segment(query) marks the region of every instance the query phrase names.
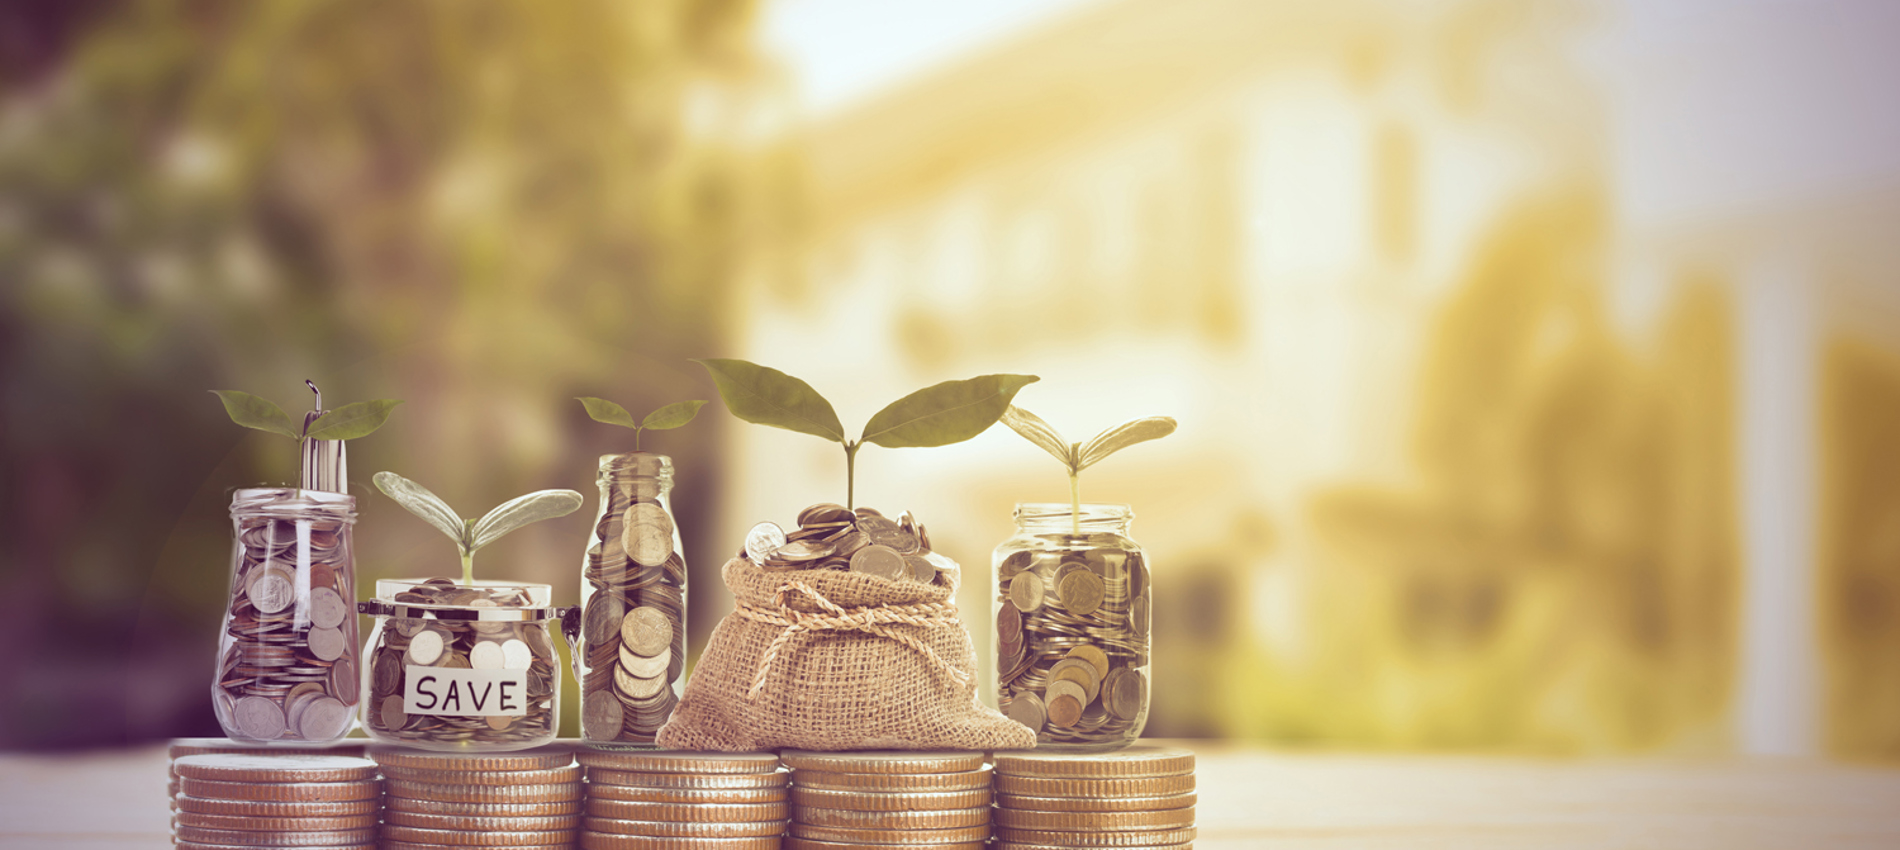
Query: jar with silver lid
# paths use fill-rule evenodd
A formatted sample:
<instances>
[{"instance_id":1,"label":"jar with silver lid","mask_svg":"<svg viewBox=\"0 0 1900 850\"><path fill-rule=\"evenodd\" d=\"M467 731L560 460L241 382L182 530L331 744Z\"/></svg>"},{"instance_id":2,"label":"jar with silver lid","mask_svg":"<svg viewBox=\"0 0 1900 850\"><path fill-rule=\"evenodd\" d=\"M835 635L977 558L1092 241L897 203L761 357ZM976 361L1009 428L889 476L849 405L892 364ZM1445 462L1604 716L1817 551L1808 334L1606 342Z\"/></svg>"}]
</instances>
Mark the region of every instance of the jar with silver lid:
<instances>
[{"instance_id":1,"label":"jar with silver lid","mask_svg":"<svg viewBox=\"0 0 1900 850\"><path fill-rule=\"evenodd\" d=\"M549 584L486 581L463 584L447 578L378 580L376 599L360 604L359 611L376 617L364 650L362 724L371 739L428 749L505 751L535 747L551 741L558 732L560 673L550 622L578 610L551 607Z\"/></svg>"},{"instance_id":2,"label":"jar with silver lid","mask_svg":"<svg viewBox=\"0 0 1900 850\"><path fill-rule=\"evenodd\" d=\"M214 710L225 735L237 741L322 744L341 738L348 732L358 703L357 622L351 611L354 594L353 526L355 518L355 497L317 489L252 488L235 491L231 508L234 538L230 592L219 645L217 677L212 688Z\"/></svg>"},{"instance_id":3,"label":"jar with silver lid","mask_svg":"<svg viewBox=\"0 0 1900 850\"><path fill-rule=\"evenodd\" d=\"M993 555L992 592L998 664L998 709L1037 732L1038 749L1109 750L1127 746L1139 737L1148 715L1151 683L1149 615L1151 608L1150 566L1142 547L1128 535L1133 513L1127 505L1102 504L1024 503L1015 508L1017 533L997 547Z\"/></svg>"}]
</instances>

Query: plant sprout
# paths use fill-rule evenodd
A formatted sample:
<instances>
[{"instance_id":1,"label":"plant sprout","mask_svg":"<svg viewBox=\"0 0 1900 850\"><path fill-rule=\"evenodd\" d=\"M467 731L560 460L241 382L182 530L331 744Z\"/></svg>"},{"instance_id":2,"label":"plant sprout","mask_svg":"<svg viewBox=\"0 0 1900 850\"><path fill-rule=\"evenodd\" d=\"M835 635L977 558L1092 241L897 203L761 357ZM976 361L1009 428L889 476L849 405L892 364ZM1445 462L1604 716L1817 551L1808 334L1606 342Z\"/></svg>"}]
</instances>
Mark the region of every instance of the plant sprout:
<instances>
[{"instance_id":1,"label":"plant sprout","mask_svg":"<svg viewBox=\"0 0 1900 850\"><path fill-rule=\"evenodd\" d=\"M701 400L689 400L666 405L651 412L637 424L626 409L617 403L596 397L578 397L591 418L602 423L618 425L635 430L635 452L640 451L640 436L644 430L669 430L678 428L692 421L701 407L708 402Z\"/></svg>"},{"instance_id":2,"label":"plant sprout","mask_svg":"<svg viewBox=\"0 0 1900 850\"><path fill-rule=\"evenodd\" d=\"M1085 443L1069 443L1047 422L1027 410L1010 405L1000 419L1009 427L1062 462L1069 474L1071 488L1073 533L1079 534L1080 499L1079 494L1079 475L1081 471L1112 454L1135 444L1167 436L1176 430L1177 422L1169 417L1152 417L1133 420L1105 431Z\"/></svg>"},{"instance_id":3,"label":"plant sprout","mask_svg":"<svg viewBox=\"0 0 1900 850\"><path fill-rule=\"evenodd\" d=\"M376 487L405 508L449 536L455 543L461 558L464 586L473 586L472 558L477 550L510 532L533 522L565 516L582 506L582 495L573 490L543 490L518 497L502 504L478 519L460 517L446 502L421 485L387 470L372 476Z\"/></svg>"}]
</instances>

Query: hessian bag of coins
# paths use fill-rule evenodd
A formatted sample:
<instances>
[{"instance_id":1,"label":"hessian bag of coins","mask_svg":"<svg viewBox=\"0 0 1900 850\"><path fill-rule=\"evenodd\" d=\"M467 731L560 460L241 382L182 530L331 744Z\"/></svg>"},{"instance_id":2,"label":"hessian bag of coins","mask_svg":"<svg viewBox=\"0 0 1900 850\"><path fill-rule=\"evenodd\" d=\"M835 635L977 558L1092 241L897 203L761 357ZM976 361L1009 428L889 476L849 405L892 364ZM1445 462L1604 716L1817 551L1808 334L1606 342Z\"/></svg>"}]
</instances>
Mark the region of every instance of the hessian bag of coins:
<instances>
[{"instance_id":1,"label":"hessian bag of coins","mask_svg":"<svg viewBox=\"0 0 1900 850\"><path fill-rule=\"evenodd\" d=\"M782 748L821 750L886 749L1020 749L1034 746L1035 733L977 701L973 644L951 600L951 587L830 569L766 571L742 557L726 562L722 574L735 599L735 609L717 626L686 686L683 699L656 741L662 747L687 750L754 751Z\"/></svg>"}]
</instances>

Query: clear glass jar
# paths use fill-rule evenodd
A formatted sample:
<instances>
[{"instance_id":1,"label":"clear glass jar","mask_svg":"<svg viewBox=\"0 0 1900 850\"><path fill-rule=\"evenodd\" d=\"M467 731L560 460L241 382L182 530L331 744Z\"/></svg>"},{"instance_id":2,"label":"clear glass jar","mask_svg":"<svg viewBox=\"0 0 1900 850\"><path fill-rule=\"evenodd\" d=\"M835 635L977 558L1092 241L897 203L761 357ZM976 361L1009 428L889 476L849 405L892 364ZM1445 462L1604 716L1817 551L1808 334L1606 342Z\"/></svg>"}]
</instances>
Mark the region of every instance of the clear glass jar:
<instances>
[{"instance_id":1,"label":"clear glass jar","mask_svg":"<svg viewBox=\"0 0 1900 850\"><path fill-rule=\"evenodd\" d=\"M610 748L649 748L679 702L685 664L687 568L669 503L673 479L671 459L659 454L636 452L602 456L599 461L600 510L583 559L580 593L579 645L574 664L582 695L582 737L588 743Z\"/></svg>"},{"instance_id":2,"label":"clear glass jar","mask_svg":"<svg viewBox=\"0 0 1900 850\"><path fill-rule=\"evenodd\" d=\"M553 740L558 730L560 669L549 621L563 616L565 610L549 607L549 584L478 581L469 586L447 578L378 580L376 598L358 608L376 618L365 647L363 727L372 739L428 749L504 751L535 747Z\"/></svg>"},{"instance_id":3,"label":"clear glass jar","mask_svg":"<svg viewBox=\"0 0 1900 850\"><path fill-rule=\"evenodd\" d=\"M345 494L301 489L253 488L234 492L231 510L234 538L229 599L218 651L217 677L212 689L215 712L226 736L238 741L324 743L339 739L349 731L358 701L357 622L351 611L354 594L353 526L355 498Z\"/></svg>"},{"instance_id":4,"label":"clear glass jar","mask_svg":"<svg viewBox=\"0 0 1900 850\"><path fill-rule=\"evenodd\" d=\"M1149 566L1141 546L1127 534L1134 515L1127 505L1083 504L1077 517L1068 503L1024 503L1015 508L1017 533L994 550L992 577L993 613L997 631L998 709L1035 730L1039 749L1109 750L1127 746L1140 736L1148 714L1151 682L1149 624L1151 606Z\"/></svg>"}]
</instances>

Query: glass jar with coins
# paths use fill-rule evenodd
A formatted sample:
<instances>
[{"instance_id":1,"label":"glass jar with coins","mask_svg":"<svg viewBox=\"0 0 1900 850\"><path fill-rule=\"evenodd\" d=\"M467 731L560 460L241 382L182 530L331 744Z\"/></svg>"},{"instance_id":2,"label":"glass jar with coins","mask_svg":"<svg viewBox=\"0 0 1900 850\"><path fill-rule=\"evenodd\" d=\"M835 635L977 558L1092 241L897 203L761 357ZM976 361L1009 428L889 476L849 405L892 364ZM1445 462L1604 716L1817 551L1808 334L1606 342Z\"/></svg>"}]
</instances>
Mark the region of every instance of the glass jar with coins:
<instances>
[{"instance_id":1,"label":"glass jar with coins","mask_svg":"<svg viewBox=\"0 0 1900 850\"><path fill-rule=\"evenodd\" d=\"M582 737L588 743L613 748L649 748L679 702L686 656L686 614L687 568L670 506L673 472L670 458L645 451L601 456L598 466L600 508L582 563L579 651L575 658L576 678L581 684Z\"/></svg>"},{"instance_id":2,"label":"glass jar with coins","mask_svg":"<svg viewBox=\"0 0 1900 850\"><path fill-rule=\"evenodd\" d=\"M446 578L378 580L376 598L358 607L376 618L364 650L362 726L373 740L435 750L516 750L542 745L553 739L558 731L560 675L550 623L567 612L550 606L550 588L547 584L480 581L465 584Z\"/></svg>"},{"instance_id":3,"label":"glass jar with coins","mask_svg":"<svg viewBox=\"0 0 1900 850\"><path fill-rule=\"evenodd\" d=\"M1150 572L1142 547L1127 534L1134 514L1126 505L1082 504L1076 512L1069 503L1025 503L1016 507L1017 533L994 550L992 590L998 665L998 708L1013 719L1037 731L1038 747L1107 751L1125 746L1139 737L1148 715L1150 692Z\"/></svg>"},{"instance_id":4,"label":"glass jar with coins","mask_svg":"<svg viewBox=\"0 0 1900 850\"><path fill-rule=\"evenodd\" d=\"M348 732L358 703L357 624L350 612L354 594L353 526L356 500L347 494L305 489L255 488L236 491L231 508L234 536L231 584L219 647L217 675L212 691L215 713L226 735L241 742L316 743L332 742Z\"/></svg>"}]
</instances>

